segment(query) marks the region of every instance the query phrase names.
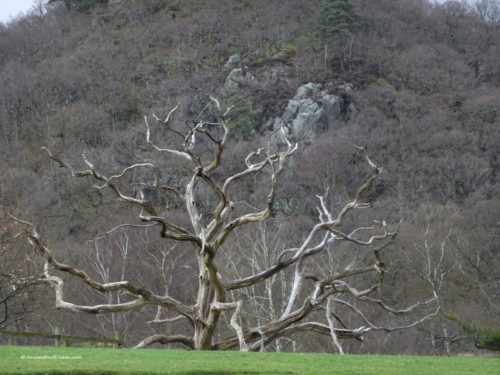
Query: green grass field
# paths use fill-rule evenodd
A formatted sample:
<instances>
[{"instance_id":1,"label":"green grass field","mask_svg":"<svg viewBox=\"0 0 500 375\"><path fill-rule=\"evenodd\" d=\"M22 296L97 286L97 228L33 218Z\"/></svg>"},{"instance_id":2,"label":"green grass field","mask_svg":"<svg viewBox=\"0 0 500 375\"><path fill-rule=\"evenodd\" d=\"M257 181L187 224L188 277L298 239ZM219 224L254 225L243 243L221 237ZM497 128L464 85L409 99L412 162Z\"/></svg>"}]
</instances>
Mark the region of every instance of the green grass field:
<instances>
[{"instance_id":1,"label":"green grass field","mask_svg":"<svg viewBox=\"0 0 500 375\"><path fill-rule=\"evenodd\" d=\"M98 349L0 346L0 374L157 374L310 374L314 375L319 374L382 374L386 375L397 374L425 374L448 375L459 374L500 375L500 359L494 358L432 357L423 357L352 355L344 356L324 354L252 353L230 352L201 352L173 350Z\"/></svg>"}]
</instances>

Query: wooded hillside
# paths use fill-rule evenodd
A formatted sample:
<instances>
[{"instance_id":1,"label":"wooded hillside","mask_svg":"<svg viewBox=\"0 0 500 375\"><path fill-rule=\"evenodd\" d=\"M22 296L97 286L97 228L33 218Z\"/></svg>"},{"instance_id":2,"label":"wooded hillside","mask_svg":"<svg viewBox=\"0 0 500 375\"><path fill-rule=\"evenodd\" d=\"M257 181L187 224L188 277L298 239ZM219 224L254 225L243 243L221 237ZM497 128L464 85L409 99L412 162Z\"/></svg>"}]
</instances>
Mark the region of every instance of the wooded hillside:
<instances>
[{"instance_id":1,"label":"wooded hillside","mask_svg":"<svg viewBox=\"0 0 500 375\"><path fill-rule=\"evenodd\" d=\"M179 127L197 120L200 114L215 120L215 110L206 107L214 96L225 109L234 106L228 123L231 128L228 151L221 173L237 173L249 152L267 144L281 118L285 127L287 106L304 84L318 84L308 98L319 103L318 93L339 97L336 117L326 116L302 143L292 158L292 167L280 176L279 191L271 224L260 228L259 239L242 232L237 239L243 247L278 252L287 242L308 235L304 230L317 216L317 195L323 195L329 185L329 207L336 209L353 199L366 173L366 161L353 145L361 146L383 171L365 198L373 204L373 210L357 212L347 224L353 226L359 219L401 222L398 235L385 254L387 275L377 295L386 302L404 307L426 298L429 279L439 287L441 308L439 315L415 328L389 334L371 333L343 348L351 353L452 354L475 350L493 330L500 330L500 197L498 180L500 139L500 4L497 0L449 1L439 4L425 0L333 1L305 0L216 0L52 1L0 28L0 204L5 211L36 224L41 235L63 261L84 265L103 281L117 280L126 273L142 284L152 284L174 296L193 292L196 282L184 269L196 266L183 250L136 232L105 232L120 224L137 220L134 212L117 204L113 196L93 187L94 181L73 180L66 169L57 167L42 146L80 170L85 168L82 153L102 170L118 174L133 163L158 160L146 143L144 116L164 118L180 102L175 118ZM117 332L129 346L156 332L169 333L176 326L154 326L155 308L139 314L82 315L56 310L50 288L37 283L14 291L15 281L39 273L42 262L19 236L15 223L3 214L0 235L0 328L21 331L54 332L56 326L65 334L114 337ZM189 220L173 200L137 184L143 176L138 172L127 175L131 197L142 192L180 226ZM332 340L301 333L292 339L274 343L267 350L335 351ZM174 185L190 174L191 166L181 162L164 167L161 180ZM264 187L249 179L238 194L253 199L265 196ZM364 254L358 253L316 267L347 267L350 262L363 262ZM66 294L83 305L94 296L69 287ZM156 137L170 147L173 137L166 129L155 127ZM251 316L256 322L272 312L264 302ZM212 205L208 193L198 208L201 213ZM122 301L127 297L117 293L108 298Z\"/></svg>"}]
</instances>

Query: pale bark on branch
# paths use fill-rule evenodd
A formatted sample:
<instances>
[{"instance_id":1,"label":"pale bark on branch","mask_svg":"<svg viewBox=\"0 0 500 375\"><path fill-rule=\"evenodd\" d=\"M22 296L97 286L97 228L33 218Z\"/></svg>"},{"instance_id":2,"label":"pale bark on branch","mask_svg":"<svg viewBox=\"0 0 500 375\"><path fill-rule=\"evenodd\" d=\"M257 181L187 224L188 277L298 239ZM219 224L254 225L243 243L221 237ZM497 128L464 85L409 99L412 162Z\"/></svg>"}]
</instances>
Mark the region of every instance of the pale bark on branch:
<instances>
[{"instance_id":1,"label":"pale bark on branch","mask_svg":"<svg viewBox=\"0 0 500 375\"><path fill-rule=\"evenodd\" d=\"M159 296L153 293L149 290L124 280L115 282L104 283L100 283L91 278L85 271L57 261L53 256L51 251L42 243L36 230L32 224L10 215L12 219L19 223L29 227L30 229L27 233L28 239L45 261L43 276L43 280L54 287L56 299L56 307L66 309L77 312L89 313L93 314L102 313L130 311L144 306L148 304L153 305L160 305L174 310L183 315L192 319L193 312L192 308L168 296ZM64 283L63 279L50 273L50 269L52 269L70 274L79 278L88 286L102 293L123 290L136 297L133 301L118 304L107 304L88 306L74 304L65 301L63 291Z\"/></svg>"}]
</instances>

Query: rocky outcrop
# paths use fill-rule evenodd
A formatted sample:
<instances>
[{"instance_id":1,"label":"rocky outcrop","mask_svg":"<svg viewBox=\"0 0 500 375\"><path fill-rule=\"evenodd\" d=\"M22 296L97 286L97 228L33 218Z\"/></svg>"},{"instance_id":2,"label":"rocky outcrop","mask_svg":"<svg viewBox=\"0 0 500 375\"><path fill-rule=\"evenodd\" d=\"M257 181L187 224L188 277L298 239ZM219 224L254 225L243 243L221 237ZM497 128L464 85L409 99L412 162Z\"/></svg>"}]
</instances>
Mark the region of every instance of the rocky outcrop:
<instances>
[{"instance_id":1,"label":"rocky outcrop","mask_svg":"<svg viewBox=\"0 0 500 375\"><path fill-rule=\"evenodd\" d=\"M223 68L227 70L232 68L235 66L236 66L241 63L242 59L241 60L241 55L237 53L230 56L228 60L223 67Z\"/></svg>"},{"instance_id":2,"label":"rocky outcrop","mask_svg":"<svg viewBox=\"0 0 500 375\"><path fill-rule=\"evenodd\" d=\"M229 73L227 77L224 85L225 89L237 89L243 87L251 87L257 84L255 77L249 72L244 69L240 68L235 68Z\"/></svg>"},{"instance_id":3,"label":"rocky outcrop","mask_svg":"<svg viewBox=\"0 0 500 375\"><path fill-rule=\"evenodd\" d=\"M350 96L353 86L347 83L330 82L325 85L310 82L299 87L294 97L288 102L282 115L268 120L264 125L264 129L271 132L271 142L273 147L280 148L288 142L298 143L298 153L302 152L306 147L314 141L318 134L326 130L340 117L348 111L346 99ZM255 72L255 66L252 74L247 66L235 67L243 63L241 55L237 54L231 56L224 66L224 70L229 70L224 85L225 92L243 92L263 90L269 91L279 84L289 84L286 66L281 65L267 66L259 72Z\"/></svg>"},{"instance_id":4,"label":"rocky outcrop","mask_svg":"<svg viewBox=\"0 0 500 375\"><path fill-rule=\"evenodd\" d=\"M280 147L288 141L298 143L299 152L303 151L308 144L312 143L318 134L326 129L337 119L342 115L343 100L340 96L332 95L324 91L321 84L308 83L299 87L295 96L288 103L282 116L270 120L266 127L272 131L272 137L271 139L273 146Z\"/></svg>"}]
</instances>

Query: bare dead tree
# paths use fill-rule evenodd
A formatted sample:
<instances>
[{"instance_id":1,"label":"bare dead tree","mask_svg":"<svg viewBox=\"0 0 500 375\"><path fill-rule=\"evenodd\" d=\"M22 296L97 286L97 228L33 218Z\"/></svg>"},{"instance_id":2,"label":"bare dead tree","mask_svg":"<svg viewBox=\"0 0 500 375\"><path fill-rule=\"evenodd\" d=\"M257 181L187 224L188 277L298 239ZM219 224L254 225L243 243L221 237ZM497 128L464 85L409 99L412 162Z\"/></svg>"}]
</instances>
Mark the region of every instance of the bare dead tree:
<instances>
[{"instance_id":1,"label":"bare dead tree","mask_svg":"<svg viewBox=\"0 0 500 375\"><path fill-rule=\"evenodd\" d=\"M289 143L284 150L273 151L270 144L248 155L245 160L245 168L227 177L221 177L221 162L224 150L228 144L229 129L227 119L228 111L223 112L217 100L212 98L218 117L216 122L197 121L192 124L187 123L184 132L172 127L172 118L179 105L172 109L164 121L154 116L173 136L181 139L181 148L161 147L152 141L151 130L146 117L146 141L153 151L170 158L186 160L192 167L192 173L183 186L167 186L162 181L159 165L147 162L130 165L117 175L104 175L83 155L87 169L77 170L65 161L45 149L53 161L70 172L76 178L92 178L99 184L98 189L107 189L120 201L127 205L136 206L142 223L126 224L118 227L132 226L136 229L157 227L162 238L189 245L197 261L197 293L182 300L171 296L166 288L165 294L154 293L153 289L126 279L99 282L82 269L60 262L41 238L33 224L10 216L27 229L27 237L45 263L40 279L52 286L55 292L56 307L80 313L99 314L130 311L149 306L157 307L157 315L152 322L167 324L186 319L190 324L192 333L181 332L169 336L157 334L146 338L136 345L139 349L155 343L180 343L191 349L210 350L224 350L239 346L240 350L259 350L275 340L304 331L312 331L330 337L341 353L340 339L359 339L367 332L373 330L391 331L414 326L437 312L429 313L412 322L392 327L380 326L372 322L368 312L358 306L365 304L377 306L396 316L407 314L422 306L429 306L436 301L436 294L431 294L428 300L400 310L392 308L375 295L384 278L383 250L395 238L398 225L390 226L383 220L353 229L345 229L345 218L354 211L372 207L364 196L382 170L361 150L370 170L353 199L347 203L335 214L329 209L326 196L318 196L318 220L296 247L284 247L271 264L250 273L233 278L232 266L224 265L227 252L245 253L246 249L231 243L231 235L241 229L267 220L272 217L276 199L279 175L286 167L286 162L296 149L296 145ZM282 288L287 294L279 313L255 326L245 326L242 314L252 299L234 298L243 294L235 293L258 285L286 270L291 275L287 288ZM190 225L179 225L165 215L141 192L137 196L127 194L120 184L126 174L138 170L148 170L152 177L142 185L161 191L180 201L190 220ZM370 264L359 264L353 261L346 268L312 273L309 266L314 258L326 252L337 251L339 243L347 243L364 248L371 254ZM66 301L64 293L64 280L60 274L73 276L89 287L104 294L120 291L125 297L112 303L82 305ZM267 181L268 191L263 202L250 204L233 200L237 184L249 178L261 178ZM337 307L350 311L362 323L352 327L339 316ZM208 214L200 208L201 196L208 191L214 202ZM229 335L216 340L215 333L220 323L228 322ZM362 276L368 281L355 286ZM171 318L161 319L162 312L168 314ZM229 319L220 319L224 315L231 314Z\"/></svg>"}]
</instances>

